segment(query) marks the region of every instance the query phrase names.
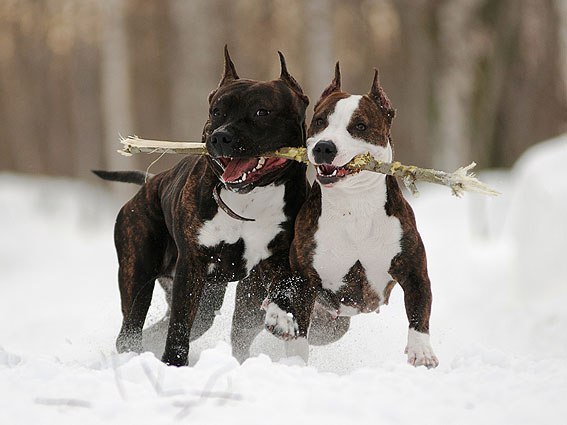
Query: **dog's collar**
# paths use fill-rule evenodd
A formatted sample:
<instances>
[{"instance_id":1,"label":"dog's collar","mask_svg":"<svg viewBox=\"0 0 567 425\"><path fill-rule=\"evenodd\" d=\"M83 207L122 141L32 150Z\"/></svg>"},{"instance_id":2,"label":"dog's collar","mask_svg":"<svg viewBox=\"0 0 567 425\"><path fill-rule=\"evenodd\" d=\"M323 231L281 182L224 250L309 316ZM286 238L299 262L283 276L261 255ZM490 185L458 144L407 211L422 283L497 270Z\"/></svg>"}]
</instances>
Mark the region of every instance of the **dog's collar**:
<instances>
[{"instance_id":1,"label":"dog's collar","mask_svg":"<svg viewBox=\"0 0 567 425\"><path fill-rule=\"evenodd\" d=\"M218 181L213 187L213 191L212 195L218 207L220 208L231 217L237 220L248 222L256 219L243 217L232 210L222 199L220 195L220 192L223 187L228 190L237 193L244 194L249 192L256 187L264 187L274 183L277 185L285 183L286 179L283 177L293 166L306 166L291 160L279 170L274 172L268 176L268 178L263 181L261 185L256 186L248 190L244 190L238 191L230 189L221 179L222 171L218 164L209 157L206 157Z\"/></svg>"},{"instance_id":2,"label":"dog's collar","mask_svg":"<svg viewBox=\"0 0 567 425\"><path fill-rule=\"evenodd\" d=\"M238 220L248 222L255 221L255 219L243 217L233 211L222 199L220 195L221 188L225 185L220 181L213 187L213 197L219 208L220 208L231 217Z\"/></svg>"}]
</instances>

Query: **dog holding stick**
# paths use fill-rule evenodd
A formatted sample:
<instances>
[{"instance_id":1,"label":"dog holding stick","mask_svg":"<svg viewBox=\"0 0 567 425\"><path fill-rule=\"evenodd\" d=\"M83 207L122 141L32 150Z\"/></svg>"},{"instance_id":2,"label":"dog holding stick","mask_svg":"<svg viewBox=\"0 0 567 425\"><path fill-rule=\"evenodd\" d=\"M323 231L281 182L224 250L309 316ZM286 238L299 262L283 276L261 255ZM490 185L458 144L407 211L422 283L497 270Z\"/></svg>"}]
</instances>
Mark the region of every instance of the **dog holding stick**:
<instances>
[{"instance_id":1,"label":"dog holding stick","mask_svg":"<svg viewBox=\"0 0 567 425\"><path fill-rule=\"evenodd\" d=\"M187 156L171 169L152 177L146 183L144 173L97 171L97 175L108 180L137 183L143 185L136 195L124 205L117 217L115 228L115 242L119 263L119 284L123 317L123 322L116 344L119 352L142 350L142 330L151 300L155 281L172 282L171 313L165 349L162 359L167 365L187 365L190 340L197 338L209 328L222 304L227 282L239 280L231 335L233 354L241 361L248 357L251 342L263 328L264 315L259 308L273 282L285 280L291 273L288 259L296 215L306 198L308 187L305 174L306 165L291 160L262 156L280 148L305 146L305 111L309 101L300 86L288 71L284 57L280 52L281 76L273 81L259 81L240 78L225 46L224 72L218 87L209 95L209 117L203 130L203 141L206 145L209 156Z\"/></svg>"},{"instance_id":2,"label":"dog holding stick","mask_svg":"<svg viewBox=\"0 0 567 425\"><path fill-rule=\"evenodd\" d=\"M304 348L298 350L306 359L308 330L310 339L314 320L320 325L326 320L330 333L339 337L346 332L351 317L360 313L377 312L381 305L387 304L391 290L398 283L402 287L409 326L406 350L408 362L415 366L437 367L438 361L430 345L429 324L432 298L427 268L426 253L416 225L414 214L394 177L367 171L354 171L344 166L354 157L368 152L378 161L392 162L392 148L390 130L395 112L379 82L377 69L369 93L361 96L349 94L341 90L340 70L337 62L334 80L325 90L315 107L313 119L308 131L307 147L309 159L316 167L316 181L296 220L296 230L290 253L291 268L296 276L273 289L263 305L266 311L265 323L268 330L280 338L295 341Z\"/></svg>"}]
</instances>

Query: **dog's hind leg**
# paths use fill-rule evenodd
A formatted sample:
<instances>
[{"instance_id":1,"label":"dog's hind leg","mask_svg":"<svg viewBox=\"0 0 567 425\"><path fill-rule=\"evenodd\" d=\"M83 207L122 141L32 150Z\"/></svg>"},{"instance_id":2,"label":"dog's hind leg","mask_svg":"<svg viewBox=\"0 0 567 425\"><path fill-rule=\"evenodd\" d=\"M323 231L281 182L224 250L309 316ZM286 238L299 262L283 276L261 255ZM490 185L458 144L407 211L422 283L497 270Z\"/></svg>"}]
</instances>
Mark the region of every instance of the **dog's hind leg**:
<instances>
[{"instance_id":1,"label":"dog's hind leg","mask_svg":"<svg viewBox=\"0 0 567 425\"><path fill-rule=\"evenodd\" d=\"M190 341L193 341L203 335L213 324L215 318L222 306L226 290L227 282L212 280L206 280L196 316L191 329L190 337Z\"/></svg>"},{"instance_id":2,"label":"dog's hind leg","mask_svg":"<svg viewBox=\"0 0 567 425\"><path fill-rule=\"evenodd\" d=\"M350 326L350 317L342 316L334 317L328 312L319 306L316 305L312 312L310 325L308 333L308 340L310 345L324 345L332 343L340 339L348 330Z\"/></svg>"},{"instance_id":3,"label":"dog's hind leg","mask_svg":"<svg viewBox=\"0 0 567 425\"><path fill-rule=\"evenodd\" d=\"M203 335L206 331L210 329L213 324L215 317L218 315L223 303L227 285L227 283L221 280L207 280L203 289L203 292L195 320L191 329L190 338L190 343ZM169 277L161 277L157 279L164 292L165 299L167 304L167 311L163 320L169 321L171 310L173 286L173 279Z\"/></svg>"},{"instance_id":4,"label":"dog's hind leg","mask_svg":"<svg viewBox=\"0 0 567 425\"><path fill-rule=\"evenodd\" d=\"M123 318L122 326L116 342L116 347L119 352L133 351L138 352L142 351L142 330L152 297L155 281L161 270L166 243L164 242L165 234L158 224L154 223L141 213L134 216L132 207L127 203L118 216L115 229L115 241L119 262L119 285Z\"/></svg>"},{"instance_id":5,"label":"dog's hind leg","mask_svg":"<svg viewBox=\"0 0 567 425\"><path fill-rule=\"evenodd\" d=\"M255 273L238 283L236 291L235 310L234 310L231 334L231 340L233 355L239 362L242 362L250 356L250 348L255 337L261 332L264 327L264 313L261 309L262 301L266 298L267 292L262 282Z\"/></svg>"},{"instance_id":6,"label":"dog's hind leg","mask_svg":"<svg viewBox=\"0 0 567 425\"><path fill-rule=\"evenodd\" d=\"M173 283L173 278L171 277L160 277L157 279L164 293L166 304L167 302L167 314L169 314L171 306L172 299Z\"/></svg>"}]
</instances>

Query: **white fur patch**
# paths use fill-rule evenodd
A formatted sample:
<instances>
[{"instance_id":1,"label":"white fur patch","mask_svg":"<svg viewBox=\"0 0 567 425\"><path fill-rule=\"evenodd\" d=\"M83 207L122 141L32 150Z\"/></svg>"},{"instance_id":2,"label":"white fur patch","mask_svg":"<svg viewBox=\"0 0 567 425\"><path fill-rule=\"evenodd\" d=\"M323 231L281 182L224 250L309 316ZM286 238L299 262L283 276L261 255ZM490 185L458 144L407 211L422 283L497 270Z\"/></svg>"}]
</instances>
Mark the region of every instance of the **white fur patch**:
<instances>
[{"instance_id":1,"label":"white fur patch","mask_svg":"<svg viewBox=\"0 0 567 425\"><path fill-rule=\"evenodd\" d=\"M355 138L349 133L347 129L353 115L358 108L362 96L358 95L352 95L344 99L339 100L336 104L333 113L328 116L328 125L320 132L311 137L307 141L308 156L311 163L316 163L312 151L315 144L321 140L330 140L337 146L337 154L332 163L335 166L342 166L351 160L355 156L369 152L375 159L388 162L392 161L392 149L389 143L385 147L366 142L363 139ZM357 176L349 176L349 180ZM359 174L365 174L370 172L364 172Z\"/></svg>"},{"instance_id":2,"label":"white fur patch","mask_svg":"<svg viewBox=\"0 0 567 425\"><path fill-rule=\"evenodd\" d=\"M315 237L316 247L313 258L313 266L321 278L323 287L334 292L338 291L344 284L343 279L357 260L364 267L368 282L384 303L384 290L393 277L389 273L391 261L401 250L402 227L397 217L387 215L384 208L386 201L386 189L385 176L374 173L367 176L360 176L362 180L345 180L344 185L328 187L321 186L322 208ZM341 306L341 315L351 315L355 312Z\"/></svg>"},{"instance_id":3,"label":"white fur patch","mask_svg":"<svg viewBox=\"0 0 567 425\"><path fill-rule=\"evenodd\" d=\"M293 315L283 310L274 302L269 302L267 306L264 307L266 311L265 320L265 325L274 335L286 340L288 339L295 338L298 332L298 325Z\"/></svg>"},{"instance_id":4,"label":"white fur patch","mask_svg":"<svg viewBox=\"0 0 567 425\"><path fill-rule=\"evenodd\" d=\"M408 362L414 366L419 366L423 365L429 368L434 368L438 366L439 362L432 349L430 342L430 338L429 334L419 332L410 328L408 332L408 342L405 351L408 356Z\"/></svg>"},{"instance_id":5,"label":"white fur patch","mask_svg":"<svg viewBox=\"0 0 567 425\"><path fill-rule=\"evenodd\" d=\"M287 220L283 210L285 185L270 185L265 187L259 187L246 194L239 194L223 189L220 195L224 202L236 213L244 217L256 219L252 222L246 222L235 219L229 216L220 208L212 220L205 222L199 231L198 241L201 245L209 247L214 246L223 241L230 244L235 243L242 237L245 245L244 252L245 267L247 273L262 260L272 255L267 245L282 231L280 224Z\"/></svg>"}]
</instances>

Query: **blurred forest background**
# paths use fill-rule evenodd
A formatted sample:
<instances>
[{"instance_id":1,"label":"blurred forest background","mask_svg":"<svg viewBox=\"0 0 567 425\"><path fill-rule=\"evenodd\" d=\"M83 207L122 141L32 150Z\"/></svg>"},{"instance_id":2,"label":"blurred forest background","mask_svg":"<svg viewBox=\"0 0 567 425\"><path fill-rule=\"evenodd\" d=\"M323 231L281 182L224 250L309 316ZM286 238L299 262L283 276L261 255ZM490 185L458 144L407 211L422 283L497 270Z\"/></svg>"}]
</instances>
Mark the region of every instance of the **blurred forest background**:
<instances>
[{"instance_id":1,"label":"blurred forest background","mask_svg":"<svg viewBox=\"0 0 567 425\"><path fill-rule=\"evenodd\" d=\"M407 163L450 169L476 160L482 168L510 166L529 145L567 131L567 0L172 0L0 0L0 170L39 174L87 177L91 168L145 168L157 155L125 159L116 154L119 135L137 134L141 137L178 140L198 140L207 115L207 95L217 84L222 70L222 46L227 43L241 77L271 80L279 75L277 49L285 53L290 71L302 85L313 105L331 78L334 61L341 60L344 89L357 94L369 91L373 67L380 68L382 83L398 112L393 133L397 158ZM159 162L152 171L165 168L180 159L171 156Z\"/></svg>"}]
</instances>

